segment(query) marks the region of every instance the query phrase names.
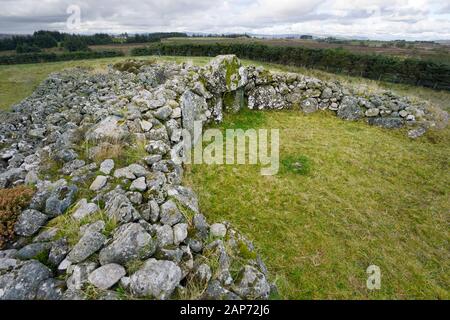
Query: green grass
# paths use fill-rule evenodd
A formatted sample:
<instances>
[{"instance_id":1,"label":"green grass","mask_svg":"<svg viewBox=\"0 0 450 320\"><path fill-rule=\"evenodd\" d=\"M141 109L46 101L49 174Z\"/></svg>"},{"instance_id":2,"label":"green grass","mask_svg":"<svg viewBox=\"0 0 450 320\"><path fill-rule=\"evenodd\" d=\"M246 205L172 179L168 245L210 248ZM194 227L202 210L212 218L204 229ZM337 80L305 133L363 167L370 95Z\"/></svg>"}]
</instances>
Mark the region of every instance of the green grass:
<instances>
[{"instance_id":1,"label":"green grass","mask_svg":"<svg viewBox=\"0 0 450 320\"><path fill-rule=\"evenodd\" d=\"M210 221L228 220L253 240L267 264L271 273L279 287L281 298L300 299L401 299L450 298L449 287L448 214L450 210L448 182L450 178L449 164L450 150L448 146L450 134L448 129L416 141L409 140L404 130L392 131L368 126L360 122L355 123L342 121L331 115L321 112L308 116L292 112L259 112L257 118L264 117L264 122L255 121L255 128L280 128L281 171L277 176L265 177L260 175L260 167L247 165L223 166L193 165L186 171L186 180L198 193L202 210ZM366 289L366 268L373 264L380 266L382 273L382 289L372 292ZM241 114L226 117L222 128L226 128L240 122ZM292 170L292 163L301 162L303 170Z\"/></svg>"}]
</instances>

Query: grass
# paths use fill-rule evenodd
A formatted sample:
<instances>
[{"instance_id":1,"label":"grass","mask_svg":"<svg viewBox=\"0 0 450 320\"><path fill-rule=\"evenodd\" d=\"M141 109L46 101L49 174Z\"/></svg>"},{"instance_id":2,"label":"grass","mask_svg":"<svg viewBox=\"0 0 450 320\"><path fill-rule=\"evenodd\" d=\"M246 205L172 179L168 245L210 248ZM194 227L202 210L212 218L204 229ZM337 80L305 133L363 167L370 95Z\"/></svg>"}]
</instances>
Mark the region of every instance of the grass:
<instances>
[{"instance_id":1,"label":"grass","mask_svg":"<svg viewBox=\"0 0 450 320\"><path fill-rule=\"evenodd\" d=\"M186 170L186 181L198 192L201 208L210 221L229 221L255 242L279 288L281 298L298 299L401 299L450 299L449 288L448 214L450 210L448 183L450 179L448 160L450 156L448 145L450 134L448 129L416 141L409 140L404 130L392 131L368 126L360 122L346 122L324 112L306 116L296 112L259 112L255 128L280 128L280 143L281 171L279 175L270 177L261 176L258 166L243 165L229 166L193 165ZM366 290L367 267L373 264L380 266L382 273L382 287L380 291ZM229 115L222 126L223 129L240 122L240 115ZM298 161L303 169L299 172L290 168Z\"/></svg>"}]
</instances>

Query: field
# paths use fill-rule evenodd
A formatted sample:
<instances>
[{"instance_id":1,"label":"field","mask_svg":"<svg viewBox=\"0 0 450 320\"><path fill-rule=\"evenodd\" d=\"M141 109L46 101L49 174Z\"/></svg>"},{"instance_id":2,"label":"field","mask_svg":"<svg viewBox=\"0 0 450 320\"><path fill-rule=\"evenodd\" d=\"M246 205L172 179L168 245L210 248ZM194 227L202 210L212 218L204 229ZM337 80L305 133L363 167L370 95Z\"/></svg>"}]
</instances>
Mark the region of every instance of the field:
<instances>
[{"instance_id":1,"label":"field","mask_svg":"<svg viewBox=\"0 0 450 320\"><path fill-rule=\"evenodd\" d=\"M273 46L297 46L315 49L319 49L342 48L354 53L367 54L379 54L407 58L417 58L442 63L450 64L450 47L442 45L426 43L418 43L404 48L392 46L392 44L388 46L389 42L373 41L346 41L343 43L331 43L314 40L290 39L259 39L239 38L235 39L219 38L171 38L162 40L163 43L175 44L190 43L255 43Z\"/></svg>"},{"instance_id":2,"label":"field","mask_svg":"<svg viewBox=\"0 0 450 320\"><path fill-rule=\"evenodd\" d=\"M218 128L280 128L282 172L272 177L261 177L258 167L246 165L236 166L217 166L195 165L187 168L186 180L198 193L202 210L209 220L230 222L254 241L279 288L279 294L273 298L310 299L405 299L450 298L449 215L450 209L448 184L450 180L449 159L450 130L431 132L417 141L408 140L403 130L393 131L368 126L360 122L345 122L327 113L321 112L307 116L293 112L244 112L237 115L229 115ZM5 109L29 95L38 84L51 72L78 65L100 70L109 64L127 58L116 58L83 61L10 66L0 66L0 108ZM392 88L395 92L430 101L435 106L449 110L450 93L428 89L382 83L364 79L333 75L318 71L273 65L264 65L270 69L299 72L325 79L336 79L365 91ZM372 264L380 266L382 274L382 290L371 292L366 289L366 268ZM180 62L187 59L201 65L207 62L209 58L183 58L166 57L158 59ZM300 172L292 169L292 162L301 162L304 168ZM261 64L245 60L245 64Z\"/></svg>"}]
</instances>

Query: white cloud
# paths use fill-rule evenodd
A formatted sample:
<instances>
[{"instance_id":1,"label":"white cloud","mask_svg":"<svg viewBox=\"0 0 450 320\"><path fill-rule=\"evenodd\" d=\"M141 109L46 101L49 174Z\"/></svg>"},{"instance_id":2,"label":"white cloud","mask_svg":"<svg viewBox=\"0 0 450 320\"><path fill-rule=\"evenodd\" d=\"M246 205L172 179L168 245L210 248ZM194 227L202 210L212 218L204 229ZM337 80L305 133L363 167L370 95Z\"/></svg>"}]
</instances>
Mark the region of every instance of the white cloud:
<instances>
[{"instance_id":1,"label":"white cloud","mask_svg":"<svg viewBox=\"0 0 450 320\"><path fill-rule=\"evenodd\" d=\"M99 0L95 1L81 0L0 0L0 33L28 33L38 29L49 29L65 31L66 10L69 5L76 4L80 6L82 11L82 32L90 33L99 32L130 32L181 31L222 33L232 32L273 33L310 33L320 35L358 36L382 39L404 38L409 39L450 39L450 4L440 0L361 0L357 1L339 0L222 0L218 1L204 0Z\"/></svg>"}]
</instances>

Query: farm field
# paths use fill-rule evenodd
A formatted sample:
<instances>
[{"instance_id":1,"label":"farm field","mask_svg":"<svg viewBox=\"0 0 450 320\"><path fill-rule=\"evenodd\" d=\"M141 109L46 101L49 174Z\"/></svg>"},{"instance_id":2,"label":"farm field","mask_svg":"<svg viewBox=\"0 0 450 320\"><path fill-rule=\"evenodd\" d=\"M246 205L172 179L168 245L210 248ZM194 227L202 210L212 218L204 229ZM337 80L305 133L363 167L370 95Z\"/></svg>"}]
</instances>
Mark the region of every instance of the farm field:
<instances>
[{"instance_id":1,"label":"farm field","mask_svg":"<svg viewBox=\"0 0 450 320\"><path fill-rule=\"evenodd\" d=\"M393 131L370 127L361 122L346 122L321 111L309 116L293 112L245 112L235 115L228 115L218 128L279 128L281 133L281 173L273 177L261 177L257 166L211 166L197 165L188 167L185 178L198 194L202 210L209 220L218 221L227 220L253 240L279 289L279 293L271 298L299 299L449 299L449 249L448 214L450 210L448 183L449 179L450 130L429 133L422 139L416 141L408 140L404 130ZM6 110L13 104L28 96L49 73L76 66L89 67L99 73L109 64L128 59L120 58L10 66L0 66L0 108ZM364 91L372 91L389 88L400 94L427 101L443 109L449 109L450 93L402 85L393 85L364 79L333 75L320 71L267 64L263 65L272 70L299 72L326 80L335 79ZM380 265L382 272L382 290L374 292L366 290L366 267L371 264ZM201 66L210 60L205 57L163 57L158 60L175 62L190 61ZM300 172L292 170L292 163L300 161L305 169ZM244 60L245 64L262 64Z\"/></svg>"}]
</instances>

